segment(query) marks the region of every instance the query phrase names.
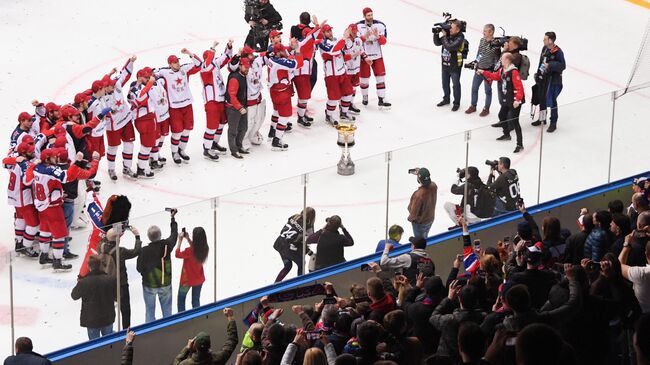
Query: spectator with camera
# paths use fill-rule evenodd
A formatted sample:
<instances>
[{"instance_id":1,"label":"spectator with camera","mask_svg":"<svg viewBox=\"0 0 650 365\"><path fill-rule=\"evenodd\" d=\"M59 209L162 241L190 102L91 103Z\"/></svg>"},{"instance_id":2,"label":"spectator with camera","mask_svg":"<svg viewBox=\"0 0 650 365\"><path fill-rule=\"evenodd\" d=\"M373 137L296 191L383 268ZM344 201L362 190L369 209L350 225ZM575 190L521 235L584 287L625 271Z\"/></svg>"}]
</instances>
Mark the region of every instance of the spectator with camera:
<instances>
[{"instance_id":1,"label":"spectator with camera","mask_svg":"<svg viewBox=\"0 0 650 365\"><path fill-rule=\"evenodd\" d=\"M226 327L226 340L220 351L212 351L210 335L202 331L196 336L188 341L187 346L183 348L174 361L173 365L197 365L202 364L221 365L225 365L234 351L238 343L238 336L236 323L233 310L226 307L223 311L228 323Z\"/></svg>"},{"instance_id":2,"label":"spectator with camera","mask_svg":"<svg viewBox=\"0 0 650 365\"><path fill-rule=\"evenodd\" d=\"M646 266L642 267L633 267L628 265L628 260L631 250L631 241L637 237L646 237L650 232L650 212L644 212L639 215L637 222L637 230L626 236L622 251L619 256L619 260L621 263L622 276L633 283L633 288L642 310L644 314L650 313L650 240L645 246Z\"/></svg>"},{"instance_id":3,"label":"spectator with camera","mask_svg":"<svg viewBox=\"0 0 650 365\"><path fill-rule=\"evenodd\" d=\"M267 51L269 39L269 34L272 29L282 30L281 16L276 10L269 0L245 0L245 20L251 28L244 43L258 52Z\"/></svg>"},{"instance_id":4,"label":"spectator with camera","mask_svg":"<svg viewBox=\"0 0 650 365\"><path fill-rule=\"evenodd\" d=\"M494 216L507 213L517 209L517 204L520 198L520 191L518 175L515 169L511 169L511 160L507 157L500 157L498 161L485 161L491 167L490 176L487 183L488 188L496 194Z\"/></svg>"},{"instance_id":5,"label":"spectator with camera","mask_svg":"<svg viewBox=\"0 0 650 365\"><path fill-rule=\"evenodd\" d=\"M566 63L563 51L555 44L556 38L556 32L545 32L544 41L544 45L541 52L537 71L535 75L536 86L540 95L539 99L540 105L539 119L531 124L534 126L546 125L547 107L551 107L550 116L550 125L546 132L551 133L555 131L557 127L558 111L557 98L561 92L563 87L562 80L562 73L566 68Z\"/></svg>"},{"instance_id":6,"label":"spectator with camera","mask_svg":"<svg viewBox=\"0 0 650 365\"><path fill-rule=\"evenodd\" d=\"M493 45L495 28L493 24L486 24L483 29L483 37L480 41L476 58L473 62L465 65L466 68L477 70L484 70L491 71L495 69L496 62L499 60L500 53L500 47ZM477 111L478 97L478 91L482 83L485 93L485 100L484 107L478 116L484 117L488 115L491 104L492 96L492 81L486 80L481 75L474 73L471 92L471 105L464 113L471 114Z\"/></svg>"},{"instance_id":7,"label":"spectator with camera","mask_svg":"<svg viewBox=\"0 0 650 365\"><path fill-rule=\"evenodd\" d=\"M547 299L552 286L557 283L556 275L551 271L545 270L540 270L540 266L542 262L542 256L543 244L539 242L533 245L529 245L528 241L521 240L516 246L515 250L519 255L523 250L526 263L526 270L512 275L509 280L514 284L523 284L527 287L530 294L531 306L538 309L542 307Z\"/></svg>"},{"instance_id":8,"label":"spectator with camera","mask_svg":"<svg viewBox=\"0 0 650 365\"><path fill-rule=\"evenodd\" d=\"M483 219L492 217L494 212L494 195L482 181L479 175L479 170L473 166L467 167L467 177L465 169L457 169L458 181L451 186L451 193L455 195L459 195L463 196L459 205L449 202L444 203L444 209L450 218L454 223L458 223L458 215L463 214L468 224L479 222ZM467 184L467 202L465 202L465 188ZM450 229L458 227L457 225L450 228Z\"/></svg>"},{"instance_id":9,"label":"spectator with camera","mask_svg":"<svg viewBox=\"0 0 650 365\"><path fill-rule=\"evenodd\" d=\"M89 271L88 275L78 281L71 293L72 300L82 299L82 304L80 318L80 326L86 328L89 340L91 340L113 333L113 324L115 320L115 310L114 303L116 296L116 282L115 277L109 276L106 272L101 270L101 261L98 255L91 255L87 261Z\"/></svg>"},{"instance_id":10,"label":"spectator with camera","mask_svg":"<svg viewBox=\"0 0 650 365\"><path fill-rule=\"evenodd\" d=\"M427 238L430 229L435 217L435 208L437 200L437 185L431 179L429 170L425 168L417 168L409 170L409 174L415 174L420 187L412 194L408 207L409 216L407 221L411 222L413 230L413 236L416 238Z\"/></svg>"},{"instance_id":11,"label":"spectator with camera","mask_svg":"<svg viewBox=\"0 0 650 365\"><path fill-rule=\"evenodd\" d=\"M317 244L316 265L315 269L317 270L334 265L345 262L344 253L344 248L349 247L354 245L354 240L343 225L340 217L336 215L326 218L326 224L324 228L310 235L307 240L307 244ZM342 234L338 232L340 228Z\"/></svg>"},{"instance_id":12,"label":"spectator with camera","mask_svg":"<svg viewBox=\"0 0 650 365\"><path fill-rule=\"evenodd\" d=\"M171 258L178 236L178 227L175 217L177 209L170 209L170 237L163 239L161 231L159 227L155 225L149 228L147 234L150 242L147 246L143 247L137 262L137 270L142 275L143 294L145 305L145 318L146 324L155 320L156 297L158 297L163 317L171 316L172 310L172 269Z\"/></svg>"},{"instance_id":13,"label":"spectator with camera","mask_svg":"<svg viewBox=\"0 0 650 365\"><path fill-rule=\"evenodd\" d=\"M410 285L414 286L416 283L416 279L420 274L427 278L435 275L435 264L428 255L426 251L426 239L421 237L419 238L412 237L408 239L411 244L411 252L393 257L388 256L392 248L391 244L387 243L382 254L380 264L383 270L394 270L403 274L407 278Z\"/></svg>"},{"instance_id":14,"label":"spectator with camera","mask_svg":"<svg viewBox=\"0 0 650 365\"><path fill-rule=\"evenodd\" d=\"M510 135L510 131L514 130L516 132L517 144L513 153L517 153L523 150L523 138L519 118L522 103L525 103L525 98L523 84L518 70L514 63L514 56L510 53L504 53L501 57L501 67L495 72L491 72L479 69L475 72L480 75L483 75L487 80L498 81L498 87L503 91L500 96L501 106L499 113L499 118L500 122L506 122L503 126L503 135L496 139L500 141L507 141L511 139Z\"/></svg>"},{"instance_id":15,"label":"spectator with camera","mask_svg":"<svg viewBox=\"0 0 650 365\"><path fill-rule=\"evenodd\" d=\"M436 105L439 107L449 105L451 92L450 87L450 79L453 84L453 104L452 111L457 111L460 107L461 92L460 77L463 64L463 60L466 54L468 45L465 40L462 30L463 24L458 20L450 20L449 29L441 28L434 28L434 34L433 38L435 46L442 46L441 56L442 74L443 100Z\"/></svg>"},{"instance_id":16,"label":"spectator with camera","mask_svg":"<svg viewBox=\"0 0 650 365\"><path fill-rule=\"evenodd\" d=\"M183 229L182 233L178 237L178 243L175 253L175 257L183 260L183 263L180 280L177 299L178 313L185 311L186 296L191 288L192 294L191 300L192 308L196 308L200 306L200 296L202 287L205 280L203 265L209 253L209 248L205 231L202 227L195 227L192 232L192 237L190 238L189 233ZM183 238L189 242L189 247L181 251Z\"/></svg>"}]
</instances>

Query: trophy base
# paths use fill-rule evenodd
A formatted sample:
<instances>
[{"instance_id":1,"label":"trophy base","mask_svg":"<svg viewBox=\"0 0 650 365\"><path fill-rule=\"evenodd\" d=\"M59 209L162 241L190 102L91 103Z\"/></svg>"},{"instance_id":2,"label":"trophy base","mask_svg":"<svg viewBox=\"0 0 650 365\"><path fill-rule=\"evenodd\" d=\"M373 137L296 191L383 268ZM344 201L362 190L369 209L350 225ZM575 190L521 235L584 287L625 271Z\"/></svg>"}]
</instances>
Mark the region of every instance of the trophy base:
<instances>
[{"instance_id":1,"label":"trophy base","mask_svg":"<svg viewBox=\"0 0 650 365\"><path fill-rule=\"evenodd\" d=\"M349 176L354 174L355 172L355 165L352 161L352 160L348 158L346 160L346 158L342 156L341 159L337 165L337 173L340 175L345 176Z\"/></svg>"}]
</instances>

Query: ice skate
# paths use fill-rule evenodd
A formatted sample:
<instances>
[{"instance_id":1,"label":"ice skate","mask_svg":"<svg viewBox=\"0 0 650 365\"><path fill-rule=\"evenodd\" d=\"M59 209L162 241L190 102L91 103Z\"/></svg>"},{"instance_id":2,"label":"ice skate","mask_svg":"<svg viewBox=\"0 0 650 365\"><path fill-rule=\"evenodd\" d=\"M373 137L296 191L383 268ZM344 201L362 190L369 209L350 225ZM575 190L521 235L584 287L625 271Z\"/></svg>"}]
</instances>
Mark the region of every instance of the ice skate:
<instances>
[{"instance_id":1,"label":"ice skate","mask_svg":"<svg viewBox=\"0 0 650 365\"><path fill-rule=\"evenodd\" d=\"M253 145L261 145L263 141L263 137L258 131L255 135L250 137L250 143Z\"/></svg>"},{"instance_id":2,"label":"ice skate","mask_svg":"<svg viewBox=\"0 0 650 365\"><path fill-rule=\"evenodd\" d=\"M115 170L113 169L109 169L108 172L108 174L111 180L115 181L117 180L117 176Z\"/></svg>"},{"instance_id":3,"label":"ice skate","mask_svg":"<svg viewBox=\"0 0 650 365\"><path fill-rule=\"evenodd\" d=\"M380 110L390 110L392 105L391 103L385 101L384 98L379 98L378 105Z\"/></svg>"},{"instance_id":4,"label":"ice skate","mask_svg":"<svg viewBox=\"0 0 650 365\"><path fill-rule=\"evenodd\" d=\"M358 115L359 113L360 115L361 110L355 107L354 104L351 104L349 108L349 113Z\"/></svg>"},{"instance_id":5,"label":"ice skate","mask_svg":"<svg viewBox=\"0 0 650 365\"><path fill-rule=\"evenodd\" d=\"M125 177L132 178L136 178L135 173L128 167L123 167L123 169L122 173Z\"/></svg>"},{"instance_id":6,"label":"ice skate","mask_svg":"<svg viewBox=\"0 0 650 365\"><path fill-rule=\"evenodd\" d=\"M44 253L42 252L39 257L39 264L41 265L52 264L53 262L53 261L49 256L47 253Z\"/></svg>"},{"instance_id":7,"label":"ice skate","mask_svg":"<svg viewBox=\"0 0 650 365\"><path fill-rule=\"evenodd\" d=\"M150 167L153 170L158 170L162 169L164 165L162 164L157 160L152 159L149 161Z\"/></svg>"},{"instance_id":8,"label":"ice skate","mask_svg":"<svg viewBox=\"0 0 650 365\"><path fill-rule=\"evenodd\" d=\"M350 115L347 113L340 112L340 119L343 121L353 122L357 119L355 117Z\"/></svg>"},{"instance_id":9,"label":"ice skate","mask_svg":"<svg viewBox=\"0 0 650 365\"><path fill-rule=\"evenodd\" d=\"M337 120L335 120L330 116L326 114L326 118L325 121L329 124L335 127L336 126L339 124Z\"/></svg>"},{"instance_id":10,"label":"ice skate","mask_svg":"<svg viewBox=\"0 0 650 365\"><path fill-rule=\"evenodd\" d=\"M179 154L177 153L173 153L172 156L172 158L174 162L176 165L180 165L182 162L182 160Z\"/></svg>"},{"instance_id":11,"label":"ice skate","mask_svg":"<svg viewBox=\"0 0 650 365\"><path fill-rule=\"evenodd\" d=\"M306 121L304 117L298 117L298 119L297 123L302 126L306 128L307 128L311 127L312 123L308 121Z\"/></svg>"},{"instance_id":12,"label":"ice skate","mask_svg":"<svg viewBox=\"0 0 650 365\"><path fill-rule=\"evenodd\" d=\"M363 96L362 103L365 106L369 105L368 104L368 96Z\"/></svg>"},{"instance_id":13,"label":"ice skate","mask_svg":"<svg viewBox=\"0 0 650 365\"><path fill-rule=\"evenodd\" d=\"M275 137L274 136L272 143L272 150L277 151L283 151L288 149L288 144L283 143L279 138Z\"/></svg>"},{"instance_id":14,"label":"ice skate","mask_svg":"<svg viewBox=\"0 0 650 365\"><path fill-rule=\"evenodd\" d=\"M203 154L204 158L211 161L218 162L219 158L216 151L208 149L204 149Z\"/></svg>"},{"instance_id":15,"label":"ice skate","mask_svg":"<svg viewBox=\"0 0 650 365\"><path fill-rule=\"evenodd\" d=\"M267 136L269 140L273 140L274 137L275 139L275 129L271 126L269 130L268 136Z\"/></svg>"},{"instance_id":16,"label":"ice skate","mask_svg":"<svg viewBox=\"0 0 650 365\"><path fill-rule=\"evenodd\" d=\"M33 258L31 259L38 258L39 258L39 253L36 252L31 248L24 247L26 248L18 254L20 254L27 258Z\"/></svg>"},{"instance_id":17,"label":"ice skate","mask_svg":"<svg viewBox=\"0 0 650 365\"><path fill-rule=\"evenodd\" d=\"M68 264L63 264L61 261L61 259L54 259L52 263L52 267L54 271L66 271L71 269L72 267L72 265Z\"/></svg>"},{"instance_id":18,"label":"ice skate","mask_svg":"<svg viewBox=\"0 0 650 365\"><path fill-rule=\"evenodd\" d=\"M220 146L217 142L213 142L211 149L217 151L218 154L226 154L227 150L227 148Z\"/></svg>"},{"instance_id":19,"label":"ice skate","mask_svg":"<svg viewBox=\"0 0 650 365\"><path fill-rule=\"evenodd\" d=\"M178 153L181 158L182 158L183 162L188 163L190 159L190 158L185 152L185 151L179 148Z\"/></svg>"},{"instance_id":20,"label":"ice skate","mask_svg":"<svg viewBox=\"0 0 650 365\"><path fill-rule=\"evenodd\" d=\"M291 133L291 132L293 128L293 124L290 122L288 122L285 130L285 133Z\"/></svg>"},{"instance_id":21,"label":"ice skate","mask_svg":"<svg viewBox=\"0 0 650 365\"><path fill-rule=\"evenodd\" d=\"M309 122L313 122L314 120L315 119L309 116L305 113L304 117L303 117L305 121Z\"/></svg>"},{"instance_id":22,"label":"ice skate","mask_svg":"<svg viewBox=\"0 0 650 365\"><path fill-rule=\"evenodd\" d=\"M138 168L137 173L137 178L140 179L151 179L154 177L154 173L151 171L147 173L146 173L144 169Z\"/></svg>"}]
</instances>

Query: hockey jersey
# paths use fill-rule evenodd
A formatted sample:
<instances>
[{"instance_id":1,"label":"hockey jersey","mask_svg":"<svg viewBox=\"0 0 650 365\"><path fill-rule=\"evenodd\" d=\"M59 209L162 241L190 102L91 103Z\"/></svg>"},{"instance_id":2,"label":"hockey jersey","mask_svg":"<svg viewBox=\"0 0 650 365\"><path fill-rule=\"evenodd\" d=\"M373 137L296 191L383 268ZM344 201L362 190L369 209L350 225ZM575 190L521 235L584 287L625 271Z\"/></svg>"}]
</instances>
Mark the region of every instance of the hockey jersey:
<instances>
[{"instance_id":1,"label":"hockey jersey","mask_svg":"<svg viewBox=\"0 0 650 365\"><path fill-rule=\"evenodd\" d=\"M8 195L8 204L15 207L21 207L32 204L33 202L31 186L25 184L25 174L30 162L25 161L17 163L15 157L8 157L3 160L3 165L9 172Z\"/></svg>"},{"instance_id":2,"label":"hockey jersey","mask_svg":"<svg viewBox=\"0 0 650 365\"><path fill-rule=\"evenodd\" d=\"M113 93L107 94L107 98L106 106L113 110L106 116L107 120L107 130L112 131L118 131L133 119L131 108L124 95L123 88L131 77L133 70L133 63L130 58L123 67L115 84Z\"/></svg>"},{"instance_id":3,"label":"hockey jersey","mask_svg":"<svg viewBox=\"0 0 650 365\"><path fill-rule=\"evenodd\" d=\"M192 104L193 100L189 84L189 76L198 72L201 70L202 60L195 55L192 59L193 63L181 65L179 71L174 71L169 67L164 67L154 71L154 75L158 78L161 77L165 79L169 103L169 108L181 108Z\"/></svg>"},{"instance_id":4,"label":"hockey jersey","mask_svg":"<svg viewBox=\"0 0 650 365\"><path fill-rule=\"evenodd\" d=\"M353 39L347 38L345 42L344 54L349 55L350 59L345 62L347 74L352 75L358 74L360 70L360 65L362 57L361 55L355 56L357 57L352 57L353 54L360 51L363 51L363 41L358 36Z\"/></svg>"},{"instance_id":5,"label":"hockey jersey","mask_svg":"<svg viewBox=\"0 0 650 365\"><path fill-rule=\"evenodd\" d=\"M31 130L29 131L25 131L21 129L19 125L14 129L10 137L10 147L12 150L21 143L23 138L28 135L34 137L38 134L32 132Z\"/></svg>"},{"instance_id":6,"label":"hockey jersey","mask_svg":"<svg viewBox=\"0 0 650 365\"><path fill-rule=\"evenodd\" d=\"M337 76L344 75L346 72L345 60L343 50L345 46L345 40L328 39L324 38L319 44L319 48L324 62L324 69L325 77L332 76Z\"/></svg>"},{"instance_id":7,"label":"hockey jersey","mask_svg":"<svg viewBox=\"0 0 650 365\"><path fill-rule=\"evenodd\" d=\"M304 58L303 66L296 70L295 75L311 75L311 73L313 62L313 58L317 45L317 39L320 33L320 27L314 28L309 34L298 42L300 53Z\"/></svg>"},{"instance_id":8,"label":"hockey jersey","mask_svg":"<svg viewBox=\"0 0 650 365\"><path fill-rule=\"evenodd\" d=\"M223 102L225 98L226 87L221 74L221 68L230 62L233 55L233 49L226 47L226 50L217 58L214 50L208 50L208 57L202 67L200 74L203 84L203 95L204 103L211 101Z\"/></svg>"},{"instance_id":9,"label":"hockey jersey","mask_svg":"<svg viewBox=\"0 0 650 365\"><path fill-rule=\"evenodd\" d=\"M303 65L303 60L301 56L296 56L295 59L276 57L268 57L269 75L269 84L271 88L291 85L293 74L291 71L299 68Z\"/></svg>"},{"instance_id":10,"label":"hockey jersey","mask_svg":"<svg viewBox=\"0 0 650 365\"><path fill-rule=\"evenodd\" d=\"M387 43L387 32L385 24L382 22L377 20L373 20L372 24L368 25L364 20L357 23L359 35L363 43L364 51L370 60L375 60L383 57L381 46Z\"/></svg>"},{"instance_id":11,"label":"hockey jersey","mask_svg":"<svg viewBox=\"0 0 650 365\"><path fill-rule=\"evenodd\" d=\"M159 78L151 89L149 93L151 100L154 105L154 109L156 114L156 119L158 123L165 121L170 118L169 111L169 104L166 90L165 85L165 78Z\"/></svg>"},{"instance_id":12,"label":"hockey jersey","mask_svg":"<svg viewBox=\"0 0 650 365\"><path fill-rule=\"evenodd\" d=\"M89 178L97 172L98 161L93 159L90 170L85 170L79 167L75 164L71 164L67 171L55 165L47 166L45 164L31 165L26 171L25 184L32 184L35 208L40 212L44 211L48 208L62 205L63 201L63 188L61 184L71 182L78 179L85 179Z\"/></svg>"},{"instance_id":13,"label":"hockey jersey","mask_svg":"<svg viewBox=\"0 0 650 365\"><path fill-rule=\"evenodd\" d=\"M102 97L98 98L94 95L90 99L88 106L88 118L91 119L101 113L103 109L107 107L106 103L108 98ZM106 126L109 119L104 117L93 129L91 133L91 137L102 137L106 129Z\"/></svg>"},{"instance_id":14,"label":"hockey jersey","mask_svg":"<svg viewBox=\"0 0 650 365\"><path fill-rule=\"evenodd\" d=\"M133 107L134 117L136 119L146 116L147 114L155 112L154 99L151 97L154 96L151 90L154 84L154 80L150 80L147 84L143 84L136 82L132 82L129 94L129 101Z\"/></svg>"}]
</instances>

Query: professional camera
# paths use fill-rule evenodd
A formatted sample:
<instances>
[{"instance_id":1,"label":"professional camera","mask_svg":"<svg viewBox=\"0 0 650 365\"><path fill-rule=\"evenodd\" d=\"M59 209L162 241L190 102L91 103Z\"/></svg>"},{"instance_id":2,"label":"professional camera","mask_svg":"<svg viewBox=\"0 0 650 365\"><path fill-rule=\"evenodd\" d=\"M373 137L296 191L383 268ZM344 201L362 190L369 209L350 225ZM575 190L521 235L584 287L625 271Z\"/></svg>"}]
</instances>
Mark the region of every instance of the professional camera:
<instances>
[{"instance_id":1,"label":"professional camera","mask_svg":"<svg viewBox=\"0 0 650 365\"><path fill-rule=\"evenodd\" d=\"M435 23L432 29L432 33L439 33L444 30L447 34L448 33L451 27L451 22L457 20L456 18L452 19L452 14L450 13L443 12L443 16L446 20L443 22ZM466 32L466 22L464 21L460 21L461 27L461 32Z\"/></svg>"},{"instance_id":2,"label":"professional camera","mask_svg":"<svg viewBox=\"0 0 650 365\"><path fill-rule=\"evenodd\" d=\"M465 178L465 169L457 168L456 171L457 174L459 179L462 180Z\"/></svg>"},{"instance_id":3,"label":"professional camera","mask_svg":"<svg viewBox=\"0 0 650 365\"><path fill-rule=\"evenodd\" d=\"M473 62L466 63L464 66L464 68L471 69L476 69L477 63L477 61L471 61Z\"/></svg>"},{"instance_id":4,"label":"professional camera","mask_svg":"<svg viewBox=\"0 0 650 365\"><path fill-rule=\"evenodd\" d=\"M496 170L498 166L499 161L497 160L486 160L485 163L485 165L487 165L491 167L491 169Z\"/></svg>"},{"instance_id":5,"label":"professional camera","mask_svg":"<svg viewBox=\"0 0 650 365\"><path fill-rule=\"evenodd\" d=\"M502 36L500 37L496 37L490 42L490 46L495 47L501 47L513 36L507 36L506 37L504 28L500 27L498 28L500 28L502 32ZM519 51L524 51L528 50L528 39L521 36L522 43L520 47L519 46Z\"/></svg>"},{"instance_id":6,"label":"professional camera","mask_svg":"<svg viewBox=\"0 0 650 365\"><path fill-rule=\"evenodd\" d=\"M420 168L413 168L408 170L408 174L417 175L418 175L419 169Z\"/></svg>"}]
</instances>

